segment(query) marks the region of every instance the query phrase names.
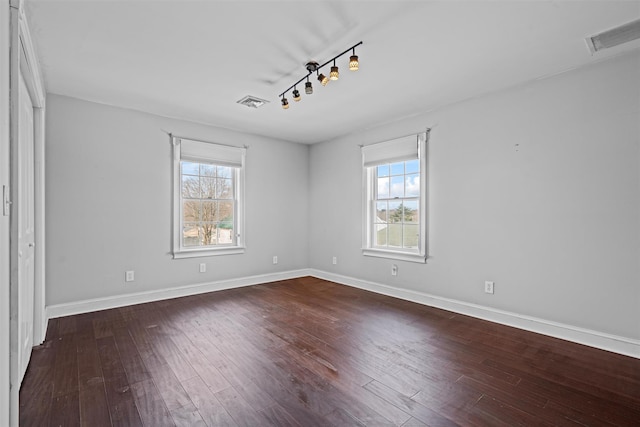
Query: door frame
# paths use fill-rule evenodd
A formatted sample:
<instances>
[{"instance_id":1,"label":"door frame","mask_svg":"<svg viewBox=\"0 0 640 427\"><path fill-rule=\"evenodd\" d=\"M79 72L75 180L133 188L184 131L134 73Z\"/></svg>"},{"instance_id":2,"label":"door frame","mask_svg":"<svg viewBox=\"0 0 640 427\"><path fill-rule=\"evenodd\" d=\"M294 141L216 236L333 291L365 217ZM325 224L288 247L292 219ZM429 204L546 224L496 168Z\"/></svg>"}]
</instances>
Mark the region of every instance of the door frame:
<instances>
[{"instance_id":1,"label":"door frame","mask_svg":"<svg viewBox=\"0 0 640 427\"><path fill-rule=\"evenodd\" d=\"M15 197L18 193L19 180L18 161L19 127L18 121L20 104L19 95L19 80L22 73L34 107L34 172L35 246L34 321L33 344L37 345L43 342L46 331L45 296L45 120L45 89L34 47L32 42L24 9L24 0L10 0L10 27L9 90L9 139L10 161L10 196ZM19 343L18 330L18 314L19 310L18 299L18 203L12 200L10 212L10 248L9 252L10 276L9 298L10 302L10 425L18 425L20 377L18 354Z\"/></svg>"}]
</instances>

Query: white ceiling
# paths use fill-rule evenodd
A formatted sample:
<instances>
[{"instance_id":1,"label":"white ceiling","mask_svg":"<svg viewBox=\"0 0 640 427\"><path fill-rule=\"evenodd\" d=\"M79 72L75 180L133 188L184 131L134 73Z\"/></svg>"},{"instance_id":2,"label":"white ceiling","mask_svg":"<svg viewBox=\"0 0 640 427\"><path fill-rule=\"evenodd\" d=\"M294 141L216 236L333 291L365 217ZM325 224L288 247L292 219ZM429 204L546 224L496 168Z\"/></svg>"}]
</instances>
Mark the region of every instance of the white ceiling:
<instances>
[{"instance_id":1,"label":"white ceiling","mask_svg":"<svg viewBox=\"0 0 640 427\"><path fill-rule=\"evenodd\" d=\"M588 64L639 47L635 41L591 56L584 38L640 17L640 1L330 1L93 1L27 0L29 22L49 92L301 143L317 143L448 104ZM322 88L314 78L314 94L294 104L289 93L290 110L282 110L278 95L307 73L303 65L311 59L322 63L360 41L360 71L348 72L348 54L338 60L341 79ZM247 94L272 101L262 108L252 109L235 103Z\"/></svg>"}]
</instances>

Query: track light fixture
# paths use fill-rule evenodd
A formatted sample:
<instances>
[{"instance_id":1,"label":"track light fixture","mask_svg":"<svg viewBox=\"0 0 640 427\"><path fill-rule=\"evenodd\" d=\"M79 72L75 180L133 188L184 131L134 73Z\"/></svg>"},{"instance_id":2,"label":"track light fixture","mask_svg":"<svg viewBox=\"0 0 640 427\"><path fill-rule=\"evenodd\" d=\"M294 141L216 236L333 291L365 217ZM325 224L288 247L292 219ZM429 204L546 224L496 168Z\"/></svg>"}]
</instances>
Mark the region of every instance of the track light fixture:
<instances>
[{"instance_id":1,"label":"track light fixture","mask_svg":"<svg viewBox=\"0 0 640 427\"><path fill-rule=\"evenodd\" d=\"M319 74L318 77L318 81L323 85L321 86L325 86L328 84L329 80L330 79L323 74Z\"/></svg>"},{"instance_id":2,"label":"track light fixture","mask_svg":"<svg viewBox=\"0 0 640 427\"><path fill-rule=\"evenodd\" d=\"M289 109L289 104L287 98L285 97L286 93L293 89L292 93L294 101L297 102L301 100L301 96L296 86L306 79L305 86L305 94L309 95L313 94L313 88L312 84L309 80L309 76L314 72L316 72L318 81L320 82L322 86L326 86L330 80L334 81L339 79L339 69L336 64L336 60L350 51L352 52L349 63L349 70L356 71L359 69L359 61L358 57L355 53L355 48L364 43L361 41L333 58L332 58L321 65L313 61L311 61L304 65L307 70L307 74L280 94L282 107L284 109ZM320 73L320 69L333 61L328 78L322 73Z\"/></svg>"},{"instance_id":3,"label":"track light fixture","mask_svg":"<svg viewBox=\"0 0 640 427\"><path fill-rule=\"evenodd\" d=\"M353 52L351 58L350 56L350 60L349 67L350 71L358 71L359 67L359 64L358 57L355 53L355 48L353 48Z\"/></svg>"},{"instance_id":4,"label":"track light fixture","mask_svg":"<svg viewBox=\"0 0 640 427\"><path fill-rule=\"evenodd\" d=\"M335 60L334 58L333 65L331 68L330 75L329 77L331 81L332 79L333 81L338 80L339 76L339 73L338 68L335 64Z\"/></svg>"},{"instance_id":5,"label":"track light fixture","mask_svg":"<svg viewBox=\"0 0 640 427\"><path fill-rule=\"evenodd\" d=\"M309 95L313 94L313 89L312 84L309 80L308 75L307 76L307 80L305 84L305 92L308 96Z\"/></svg>"}]
</instances>

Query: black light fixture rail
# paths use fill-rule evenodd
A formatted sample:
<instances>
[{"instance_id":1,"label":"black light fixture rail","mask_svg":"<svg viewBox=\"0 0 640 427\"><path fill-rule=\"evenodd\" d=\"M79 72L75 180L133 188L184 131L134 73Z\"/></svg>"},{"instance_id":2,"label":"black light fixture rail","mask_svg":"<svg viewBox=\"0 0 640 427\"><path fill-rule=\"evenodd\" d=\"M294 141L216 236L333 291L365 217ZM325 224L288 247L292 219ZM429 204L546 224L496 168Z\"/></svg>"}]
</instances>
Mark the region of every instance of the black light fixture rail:
<instances>
[{"instance_id":1,"label":"black light fixture rail","mask_svg":"<svg viewBox=\"0 0 640 427\"><path fill-rule=\"evenodd\" d=\"M288 108L288 102L284 96L288 92L294 88L294 100L298 101L300 98L299 93L295 87L307 78L306 88L305 92L310 95L313 91L311 84L308 80L313 72L319 73L318 72L321 68L333 62L331 77L327 78L322 75L319 76L323 86L326 85L329 79L334 80L338 80L338 69L335 65L335 60L346 54L348 52L352 51L353 53L350 63L350 70L355 71L358 69L358 58L355 54L355 48L364 43L361 41L354 45L320 65L315 62L310 62L306 64L307 71L309 72L279 95L282 99L282 105L284 109Z\"/></svg>"}]
</instances>

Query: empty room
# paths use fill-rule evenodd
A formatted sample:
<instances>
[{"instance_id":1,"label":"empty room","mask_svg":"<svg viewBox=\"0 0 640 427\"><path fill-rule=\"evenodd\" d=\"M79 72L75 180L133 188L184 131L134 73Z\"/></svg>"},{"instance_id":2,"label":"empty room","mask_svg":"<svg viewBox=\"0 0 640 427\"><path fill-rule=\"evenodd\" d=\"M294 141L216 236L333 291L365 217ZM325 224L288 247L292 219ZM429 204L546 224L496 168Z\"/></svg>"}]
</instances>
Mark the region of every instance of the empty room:
<instances>
[{"instance_id":1,"label":"empty room","mask_svg":"<svg viewBox=\"0 0 640 427\"><path fill-rule=\"evenodd\" d=\"M0 184L3 190L0 223L0 426L636 426L640 424L640 0L568 1L418 1L0 0Z\"/></svg>"}]
</instances>

